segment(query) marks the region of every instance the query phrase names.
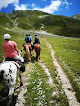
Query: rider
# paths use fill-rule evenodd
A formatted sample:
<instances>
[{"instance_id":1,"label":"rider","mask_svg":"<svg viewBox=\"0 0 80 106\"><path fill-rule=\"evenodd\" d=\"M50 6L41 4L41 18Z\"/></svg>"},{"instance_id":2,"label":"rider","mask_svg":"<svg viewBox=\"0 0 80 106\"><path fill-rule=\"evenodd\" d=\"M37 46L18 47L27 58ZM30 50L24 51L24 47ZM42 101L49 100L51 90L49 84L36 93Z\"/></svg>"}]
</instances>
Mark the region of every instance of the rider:
<instances>
[{"instance_id":1,"label":"rider","mask_svg":"<svg viewBox=\"0 0 80 106\"><path fill-rule=\"evenodd\" d=\"M33 50L33 45L32 36L31 38L30 34L28 34L30 35L26 34L26 38L25 39L26 43L24 43L23 42L23 47L27 42L29 45L30 43ZM25 51L25 48L24 49Z\"/></svg>"},{"instance_id":2,"label":"rider","mask_svg":"<svg viewBox=\"0 0 80 106\"><path fill-rule=\"evenodd\" d=\"M31 38L28 34L26 34L26 38L25 39L26 43L31 43L32 39Z\"/></svg>"},{"instance_id":3,"label":"rider","mask_svg":"<svg viewBox=\"0 0 80 106\"><path fill-rule=\"evenodd\" d=\"M19 61L21 62L17 62L23 67L19 68L22 70L20 71L25 71L25 67L23 63L24 63L24 61L23 57L21 57L17 54L19 54L19 50L17 48L17 44L13 41L10 40L11 38L10 34L4 34L5 43L3 45L3 49L5 52L5 57L3 61L3 62L7 60L8 56L10 58L12 58Z\"/></svg>"},{"instance_id":4,"label":"rider","mask_svg":"<svg viewBox=\"0 0 80 106\"><path fill-rule=\"evenodd\" d=\"M21 60L19 61L24 62L24 59L18 55L19 52L17 48L17 44L13 41L9 40L11 39L11 36L8 34L4 34L5 43L3 45L3 49L5 52L5 57L3 61L6 61L4 60L8 57L14 58L16 60Z\"/></svg>"},{"instance_id":5,"label":"rider","mask_svg":"<svg viewBox=\"0 0 80 106\"><path fill-rule=\"evenodd\" d=\"M38 36L36 34L35 36L33 45L34 44L39 43L40 45L40 41Z\"/></svg>"},{"instance_id":6,"label":"rider","mask_svg":"<svg viewBox=\"0 0 80 106\"><path fill-rule=\"evenodd\" d=\"M37 35L37 33L35 36L33 45L38 44L36 43L40 44L40 48L41 50L41 46L39 38Z\"/></svg>"}]
</instances>

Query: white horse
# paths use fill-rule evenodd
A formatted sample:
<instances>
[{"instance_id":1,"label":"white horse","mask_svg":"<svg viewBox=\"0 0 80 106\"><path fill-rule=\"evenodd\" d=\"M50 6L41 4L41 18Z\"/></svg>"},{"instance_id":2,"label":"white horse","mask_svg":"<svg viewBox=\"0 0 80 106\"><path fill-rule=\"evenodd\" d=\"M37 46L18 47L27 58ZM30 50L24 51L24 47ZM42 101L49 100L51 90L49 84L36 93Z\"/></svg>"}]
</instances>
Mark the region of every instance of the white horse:
<instances>
[{"instance_id":1,"label":"white horse","mask_svg":"<svg viewBox=\"0 0 80 106\"><path fill-rule=\"evenodd\" d=\"M6 61L0 64L0 82L4 88L4 92L8 93L7 97L4 98L7 98L8 96L9 100L8 104L9 106L12 101L12 96L14 93L16 82L17 77L19 76L20 78L20 87L22 84L21 77L21 73L19 64L14 61ZM21 54L21 53L20 52L20 54Z\"/></svg>"}]
</instances>

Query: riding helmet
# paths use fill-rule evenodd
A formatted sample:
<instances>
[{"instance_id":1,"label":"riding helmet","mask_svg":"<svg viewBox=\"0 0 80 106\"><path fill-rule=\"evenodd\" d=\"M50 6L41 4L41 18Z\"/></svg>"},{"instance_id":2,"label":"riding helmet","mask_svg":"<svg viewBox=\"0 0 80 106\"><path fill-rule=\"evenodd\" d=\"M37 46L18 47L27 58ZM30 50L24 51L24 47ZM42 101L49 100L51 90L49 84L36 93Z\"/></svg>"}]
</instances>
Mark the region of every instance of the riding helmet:
<instances>
[{"instance_id":1,"label":"riding helmet","mask_svg":"<svg viewBox=\"0 0 80 106\"><path fill-rule=\"evenodd\" d=\"M4 34L4 39L10 39L11 38L10 34Z\"/></svg>"}]
</instances>

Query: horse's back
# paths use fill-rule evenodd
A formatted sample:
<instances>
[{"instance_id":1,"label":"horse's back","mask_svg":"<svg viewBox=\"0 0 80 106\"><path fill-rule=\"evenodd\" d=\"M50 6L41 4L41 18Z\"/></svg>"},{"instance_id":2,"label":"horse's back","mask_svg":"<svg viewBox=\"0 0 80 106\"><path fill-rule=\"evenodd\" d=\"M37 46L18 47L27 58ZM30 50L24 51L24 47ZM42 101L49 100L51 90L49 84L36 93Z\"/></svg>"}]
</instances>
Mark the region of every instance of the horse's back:
<instances>
[{"instance_id":1,"label":"horse's back","mask_svg":"<svg viewBox=\"0 0 80 106\"><path fill-rule=\"evenodd\" d=\"M28 49L29 47L29 50L33 49L31 48L31 44L29 43L30 44L26 43L24 46L25 51L27 47Z\"/></svg>"},{"instance_id":2,"label":"horse's back","mask_svg":"<svg viewBox=\"0 0 80 106\"><path fill-rule=\"evenodd\" d=\"M14 72L14 69L17 69L15 64L13 62L9 61L6 61L0 64L0 72L2 70L6 70L6 73L8 70L8 73L11 68Z\"/></svg>"},{"instance_id":3,"label":"horse's back","mask_svg":"<svg viewBox=\"0 0 80 106\"><path fill-rule=\"evenodd\" d=\"M14 85L16 82L17 72L17 68L15 64L12 62L5 62L1 64L0 65L0 72L1 72L5 73L3 75L3 77L5 84L9 85L7 86Z\"/></svg>"},{"instance_id":4,"label":"horse's back","mask_svg":"<svg viewBox=\"0 0 80 106\"><path fill-rule=\"evenodd\" d=\"M35 48L40 49L40 44L38 43L34 45L34 49L37 49Z\"/></svg>"},{"instance_id":5,"label":"horse's back","mask_svg":"<svg viewBox=\"0 0 80 106\"><path fill-rule=\"evenodd\" d=\"M36 52L40 52L40 44L38 43L34 45L34 48Z\"/></svg>"}]
</instances>

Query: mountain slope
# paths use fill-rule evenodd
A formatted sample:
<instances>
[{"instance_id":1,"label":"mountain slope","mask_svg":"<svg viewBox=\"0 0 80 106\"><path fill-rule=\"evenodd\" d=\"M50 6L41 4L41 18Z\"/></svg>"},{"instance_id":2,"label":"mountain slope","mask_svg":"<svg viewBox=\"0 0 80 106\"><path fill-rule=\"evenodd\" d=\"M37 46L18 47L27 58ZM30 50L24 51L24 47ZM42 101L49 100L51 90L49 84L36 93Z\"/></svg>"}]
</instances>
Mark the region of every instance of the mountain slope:
<instances>
[{"instance_id":1,"label":"mountain slope","mask_svg":"<svg viewBox=\"0 0 80 106\"><path fill-rule=\"evenodd\" d=\"M77 15L72 16L72 18L80 20L80 14L75 14Z\"/></svg>"},{"instance_id":2,"label":"mountain slope","mask_svg":"<svg viewBox=\"0 0 80 106\"><path fill-rule=\"evenodd\" d=\"M80 21L78 20L73 19L75 18L63 16L57 15L52 15L41 11L33 10L35 11L31 10L27 10L23 11L21 10L17 10L16 12L14 9L12 14L8 14L2 13L0 15L0 19L1 23L0 25L4 27L11 28L16 27L14 26L27 30L40 30L40 29L43 25L44 27L43 31L44 30L51 33L63 36L72 37L80 37Z\"/></svg>"}]
</instances>

